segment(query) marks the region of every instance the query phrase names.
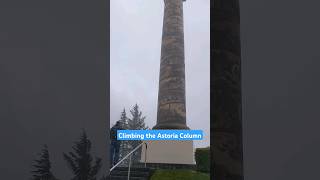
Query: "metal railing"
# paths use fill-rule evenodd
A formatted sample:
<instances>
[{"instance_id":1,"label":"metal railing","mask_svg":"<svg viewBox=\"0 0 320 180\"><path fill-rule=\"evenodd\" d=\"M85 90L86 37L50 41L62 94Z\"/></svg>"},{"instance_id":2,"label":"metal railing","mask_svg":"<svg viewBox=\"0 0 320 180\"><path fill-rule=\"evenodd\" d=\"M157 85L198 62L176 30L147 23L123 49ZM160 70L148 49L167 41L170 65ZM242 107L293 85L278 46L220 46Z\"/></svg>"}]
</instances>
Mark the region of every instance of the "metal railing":
<instances>
[{"instance_id":1,"label":"metal railing","mask_svg":"<svg viewBox=\"0 0 320 180\"><path fill-rule=\"evenodd\" d=\"M144 163L145 168L146 166L146 162L147 146L146 142L143 142L140 144L130 152L123 158L110 169L110 173L117 167L125 160L129 157L128 173L128 180L130 179L131 163L132 158L132 154L145 144L146 146L145 154Z\"/></svg>"}]
</instances>

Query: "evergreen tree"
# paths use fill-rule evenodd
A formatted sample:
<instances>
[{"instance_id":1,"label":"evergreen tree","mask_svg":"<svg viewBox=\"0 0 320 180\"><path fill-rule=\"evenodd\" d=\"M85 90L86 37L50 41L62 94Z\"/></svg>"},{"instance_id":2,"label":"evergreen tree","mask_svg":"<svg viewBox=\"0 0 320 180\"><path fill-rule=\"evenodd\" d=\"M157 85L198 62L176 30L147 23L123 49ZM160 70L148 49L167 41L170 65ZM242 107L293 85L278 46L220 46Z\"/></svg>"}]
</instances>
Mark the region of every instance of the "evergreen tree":
<instances>
[{"instance_id":1,"label":"evergreen tree","mask_svg":"<svg viewBox=\"0 0 320 180\"><path fill-rule=\"evenodd\" d=\"M120 160L126 156L130 151L130 146L129 141L121 141L119 155ZM120 117L120 121L119 119L121 129L128 129L128 120L125 109L122 110L124 111L122 111ZM128 159L124 160L122 164L120 165L125 166L128 164Z\"/></svg>"},{"instance_id":2,"label":"evergreen tree","mask_svg":"<svg viewBox=\"0 0 320 180\"><path fill-rule=\"evenodd\" d=\"M128 129L133 130L144 130L149 128L145 125L145 119L146 117L142 115L142 113L139 109L139 107L136 103L130 111L131 117L132 115L131 119L128 119ZM141 149L140 149L133 153L132 160L134 163L138 163L140 161L141 157ZM143 142L139 141L129 141L129 146L130 151L134 149L136 147L141 143Z\"/></svg>"},{"instance_id":3,"label":"evergreen tree","mask_svg":"<svg viewBox=\"0 0 320 180\"><path fill-rule=\"evenodd\" d=\"M91 146L91 142L88 138L85 131L83 131L80 137L79 141L75 142L74 146L72 148L74 152L69 152L68 154L64 153L63 152L63 156L69 167L72 171L74 175L75 176L71 179L74 180L95 180L97 179L97 175L102 165L101 160L101 159L96 157L94 163L93 162L93 158L91 154L90 155Z\"/></svg>"},{"instance_id":4,"label":"evergreen tree","mask_svg":"<svg viewBox=\"0 0 320 180\"><path fill-rule=\"evenodd\" d=\"M130 111L132 118L130 119L128 119L128 129L133 130L144 130L148 128L145 124L145 118L147 117L143 116L142 117L142 113L139 109L139 107L136 103Z\"/></svg>"},{"instance_id":5,"label":"evergreen tree","mask_svg":"<svg viewBox=\"0 0 320 180\"><path fill-rule=\"evenodd\" d=\"M51 171L51 165L49 153L47 145L44 145L42 150L40 154L39 152L39 159L35 160L33 165L32 165L35 170L31 171L33 178L31 179L36 180L53 180L55 179Z\"/></svg>"},{"instance_id":6,"label":"evergreen tree","mask_svg":"<svg viewBox=\"0 0 320 180\"><path fill-rule=\"evenodd\" d=\"M120 120L119 119L120 125L120 127L123 129L128 129L128 119L126 114L125 107L121 113Z\"/></svg>"}]
</instances>

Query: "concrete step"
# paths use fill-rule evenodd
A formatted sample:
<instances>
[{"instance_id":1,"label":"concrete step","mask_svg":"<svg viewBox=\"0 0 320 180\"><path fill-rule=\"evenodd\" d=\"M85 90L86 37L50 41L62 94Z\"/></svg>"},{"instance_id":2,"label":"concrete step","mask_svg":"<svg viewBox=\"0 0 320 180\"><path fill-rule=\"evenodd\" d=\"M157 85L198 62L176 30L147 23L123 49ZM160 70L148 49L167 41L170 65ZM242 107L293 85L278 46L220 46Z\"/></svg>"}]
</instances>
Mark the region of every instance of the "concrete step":
<instances>
[{"instance_id":1,"label":"concrete step","mask_svg":"<svg viewBox=\"0 0 320 180\"><path fill-rule=\"evenodd\" d=\"M110 176L110 180L128 180L128 179L127 176ZM130 177L130 179L129 180L149 180L149 178L147 177Z\"/></svg>"},{"instance_id":2,"label":"concrete step","mask_svg":"<svg viewBox=\"0 0 320 180\"><path fill-rule=\"evenodd\" d=\"M153 170L149 168L139 167L132 167L130 168L132 172L133 171L146 172L152 171ZM115 171L128 171L128 167L118 167L113 170Z\"/></svg>"},{"instance_id":3,"label":"concrete step","mask_svg":"<svg viewBox=\"0 0 320 180\"><path fill-rule=\"evenodd\" d=\"M147 177L151 174L150 173L149 171L143 172L145 171L130 171L130 176L133 177ZM118 176L126 176L128 175L128 171L115 171L111 173L111 175Z\"/></svg>"},{"instance_id":4,"label":"concrete step","mask_svg":"<svg viewBox=\"0 0 320 180\"><path fill-rule=\"evenodd\" d=\"M141 167L132 167L130 170L130 180L149 180L154 171L153 169ZM128 177L128 167L116 167L110 174L110 176L111 180L128 180L127 175Z\"/></svg>"}]
</instances>

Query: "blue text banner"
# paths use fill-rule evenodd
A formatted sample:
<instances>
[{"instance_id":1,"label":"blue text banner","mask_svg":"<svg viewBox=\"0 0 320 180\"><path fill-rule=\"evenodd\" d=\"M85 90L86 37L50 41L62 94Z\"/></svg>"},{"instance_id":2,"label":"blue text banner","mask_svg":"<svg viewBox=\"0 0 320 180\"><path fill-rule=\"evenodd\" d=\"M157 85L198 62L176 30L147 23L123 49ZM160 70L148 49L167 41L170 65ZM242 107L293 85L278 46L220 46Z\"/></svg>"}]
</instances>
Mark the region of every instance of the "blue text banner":
<instances>
[{"instance_id":1,"label":"blue text banner","mask_svg":"<svg viewBox=\"0 0 320 180\"><path fill-rule=\"evenodd\" d=\"M117 140L181 140L179 141L186 140L202 140L203 138L203 131L201 130L118 130L117 133Z\"/></svg>"}]
</instances>

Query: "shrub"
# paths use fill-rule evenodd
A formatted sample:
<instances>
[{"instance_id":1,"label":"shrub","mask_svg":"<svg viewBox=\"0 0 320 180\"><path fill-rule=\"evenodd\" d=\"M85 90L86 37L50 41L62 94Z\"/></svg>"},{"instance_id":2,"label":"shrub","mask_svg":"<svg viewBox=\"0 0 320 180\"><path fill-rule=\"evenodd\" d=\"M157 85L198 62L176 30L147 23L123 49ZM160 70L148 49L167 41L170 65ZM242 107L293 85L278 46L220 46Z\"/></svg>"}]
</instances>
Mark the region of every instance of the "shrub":
<instances>
[{"instance_id":1,"label":"shrub","mask_svg":"<svg viewBox=\"0 0 320 180\"><path fill-rule=\"evenodd\" d=\"M195 154L196 166L198 171L203 172L210 172L210 147L206 147L208 148L197 148Z\"/></svg>"}]
</instances>

